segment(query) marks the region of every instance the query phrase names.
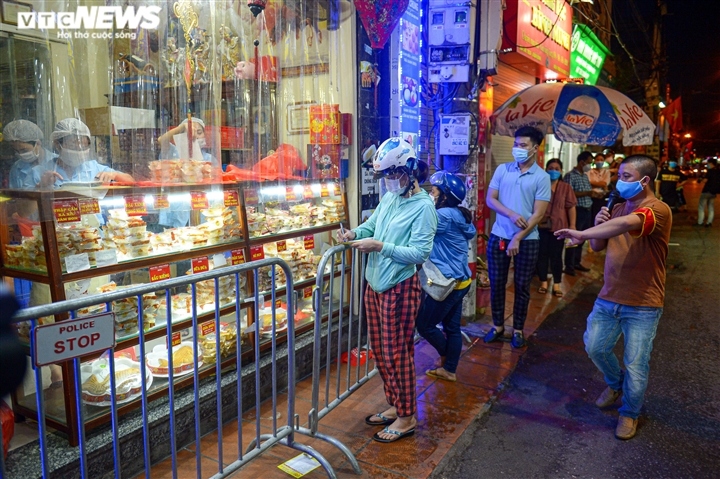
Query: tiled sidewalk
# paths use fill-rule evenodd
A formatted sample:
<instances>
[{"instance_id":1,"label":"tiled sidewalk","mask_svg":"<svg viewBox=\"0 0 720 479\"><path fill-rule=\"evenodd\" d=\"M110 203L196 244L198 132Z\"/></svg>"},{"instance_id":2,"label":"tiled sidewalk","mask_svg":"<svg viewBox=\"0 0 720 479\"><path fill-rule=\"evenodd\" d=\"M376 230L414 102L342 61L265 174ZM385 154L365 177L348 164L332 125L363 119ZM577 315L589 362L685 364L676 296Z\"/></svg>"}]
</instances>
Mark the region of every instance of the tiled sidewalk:
<instances>
[{"instance_id":1,"label":"tiled sidewalk","mask_svg":"<svg viewBox=\"0 0 720 479\"><path fill-rule=\"evenodd\" d=\"M381 428L368 426L363 422L366 415L386 409L381 380L376 376L320 422L320 432L334 437L344 443L355 455L363 471L362 476L357 476L339 450L320 440L296 434L296 441L317 449L332 464L339 478L427 478L471 422L481 416L501 391L503 382L512 372L525 349L514 350L508 342L484 344L481 338L491 322L487 315L463 329L471 336L472 343L464 346L457 372L458 382L452 383L425 376L424 371L432 367L437 357L436 351L423 340L416 345L416 357L418 409L418 424L415 435L392 444L383 444L373 441L370 437ZM549 294L537 294L538 282L534 280L531 288L531 299L525 331L532 348L532 335L547 316L574 298L584 285L600 278L604 255L585 253L583 263L593 269L588 273L580 273L575 277L564 276L563 287L564 297L559 299ZM276 467L300 452L278 444L229 477L238 478L288 479L289 475ZM218 472L217 434L212 432L201 441L203 478ZM309 378L297 385L296 411L302 424L306 424L311 398L311 382ZM230 463L237 455L237 421L224 426L223 435L223 463ZM178 455L178 478L196 478L195 450L193 445L180 451ZM245 445L255 433L254 410L244 414L243 434ZM172 477L170 459L152 469L151 478ZM319 468L303 477L312 478L328 477L323 469ZM509 285L506 312L512 312L513 287ZM281 421L286 422L286 398L279 399L278 410L284 412ZM272 410L268 402L261 406L261 412ZM584 327L585 318L578 318L578 327ZM506 326L512 327L512 314L506 320Z\"/></svg>"}]
</instances>

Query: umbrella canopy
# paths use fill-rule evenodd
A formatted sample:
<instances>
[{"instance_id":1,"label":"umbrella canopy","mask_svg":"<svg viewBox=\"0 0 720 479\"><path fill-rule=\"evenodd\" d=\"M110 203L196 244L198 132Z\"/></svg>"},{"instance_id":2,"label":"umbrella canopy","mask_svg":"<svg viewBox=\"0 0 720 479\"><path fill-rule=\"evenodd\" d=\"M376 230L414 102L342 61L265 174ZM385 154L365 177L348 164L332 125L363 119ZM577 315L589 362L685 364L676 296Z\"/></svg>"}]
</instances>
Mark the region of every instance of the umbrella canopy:
<instances>
[{"instance_id":1,"label":"umbrella canopy","mask_svg":"<svg viewBox=\"0 0 720 479\"><path fill-rule=\"evenodd\" d=\"M532 86L516 94L503 104L491 117L495 134L513 136L515 131L522 126L534 126L546 134L553 133L560 141L608 146L613 145L621 136L624 146L652 144L655 130L655 125L640 107L624 94L612 89L596 86L576 84L546 83Z\"/></svg>"}]
</instances>

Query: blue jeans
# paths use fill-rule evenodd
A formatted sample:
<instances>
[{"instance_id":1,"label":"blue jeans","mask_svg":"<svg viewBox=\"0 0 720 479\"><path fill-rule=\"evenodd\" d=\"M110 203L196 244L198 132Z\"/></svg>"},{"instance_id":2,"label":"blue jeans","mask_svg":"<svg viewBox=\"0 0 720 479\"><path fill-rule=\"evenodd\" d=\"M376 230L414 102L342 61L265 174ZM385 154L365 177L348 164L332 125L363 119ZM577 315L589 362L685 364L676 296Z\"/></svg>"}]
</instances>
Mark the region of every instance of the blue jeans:
<instances>
[{"instance_id":1,"label":"blue jeans","mask_svg":"<svg viewBox=\"0 0 720 479\"><path fill-rule=\"evenodd\" d=\"M437 350L439 355L446 358L443 368L450 373L455 373L457 368L462 347L461 323L462 303L463 298L469 290L469 285L465 289L452 291L444 301L440 302L426 294L416 321L416 326L419 334L431 345ZM436 327L440 322L443 326L442 331Z\"/></svg>"},{"instance_id":2,"label":"blue jeans","mask_svg":"<svg viewBox=\"0 0 720 479\"><path fill-rule=\"evenodd\" d=\"M603 374L605 381L610 388L623 391L622 404L619 410L620 415L635 419L639 416L648 382L650 356L659 319L663 312L662 308L627 306L598 298L587 320L587 329L584 335L584 341L589 357ZM624 372L620 367L618 359L613 350L622 332L624 339Z\"/></svg>"}]
</instances>

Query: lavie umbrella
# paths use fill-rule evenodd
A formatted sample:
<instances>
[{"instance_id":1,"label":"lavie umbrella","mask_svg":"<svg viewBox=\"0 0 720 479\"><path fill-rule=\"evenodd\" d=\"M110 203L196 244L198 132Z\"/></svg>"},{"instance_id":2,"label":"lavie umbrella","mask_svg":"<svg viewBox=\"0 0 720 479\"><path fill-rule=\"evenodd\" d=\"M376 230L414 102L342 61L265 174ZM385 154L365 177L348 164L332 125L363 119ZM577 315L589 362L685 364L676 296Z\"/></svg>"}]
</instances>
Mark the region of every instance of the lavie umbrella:
<instances>
[{"instance_id":1,"label":"lavie umbrella","mask_svg":"<svg viewBox=\"0 0 720 479\"><path fill-rule=\"evenodd\" d=\"M534 126L546 134L553 133L560 141L607 146L613 145L621 136L623 145L652 145L655 128L654 123L638 105L625 95L613 89L597 86L579 84L545 83L532 86L514 95L493 113L491 119L494 133L506 136L513 136L515 131L522 126Z\"/></svg>"}]
</instances>

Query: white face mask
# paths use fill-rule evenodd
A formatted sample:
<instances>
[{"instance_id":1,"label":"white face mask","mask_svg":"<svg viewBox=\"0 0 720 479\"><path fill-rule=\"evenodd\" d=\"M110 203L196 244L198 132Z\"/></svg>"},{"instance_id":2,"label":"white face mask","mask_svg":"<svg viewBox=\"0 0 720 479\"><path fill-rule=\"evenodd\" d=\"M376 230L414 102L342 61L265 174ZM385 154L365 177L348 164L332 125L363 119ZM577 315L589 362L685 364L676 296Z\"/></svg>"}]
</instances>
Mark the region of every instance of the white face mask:
<instances>
[{"instance_id":1,"label":"white face mask","mask_svg":"<svg viewBox=\"0 0 720 479\"><path fill-rule=\"evenodd\" d=\"M61 160L69 167L74 168L82 164L90 158L90 150L73 150L65 148L62 148L60 155Z\"/></svg>"},{"instance_id":2,"label":"white face mask","mask_svg":"<svg viewBox=\"0 0 720 479\"><path fill-rule=\"evenodd\" d=\"M22 153L16 153L17 158L23 161L28 163L32 163L36 161L38 158L38 154L35 153L34 150L30 150Z\"/></svg>"},{"instance_id":3,"label":"white face mask","mask_svg":"<svg viewBox=\"0 0 720 479\"><path fill-rule=\"evenodd\" d=\"M591 165L589 164L585 164L583 168L583 172L587 173L588 172L591 170Z\"/></svg>"},{"instance_id":4,"label":"white face mask","mask_svg":"<svg viewBox=\"0 0 720 479\"><path fill-rule=\"evenodd\" d=\"M400 178L396 179L384 178L386 188L388 192L397 195L401 193L403 189L400 184Z\"/></svg>"}]
</instances>

